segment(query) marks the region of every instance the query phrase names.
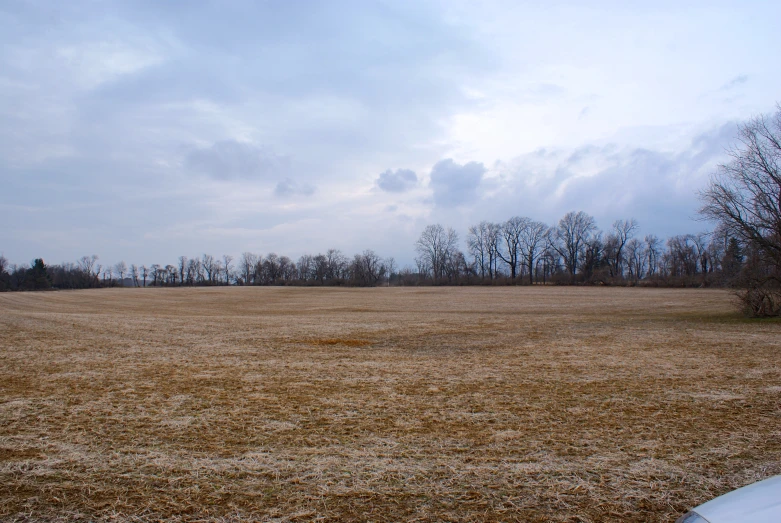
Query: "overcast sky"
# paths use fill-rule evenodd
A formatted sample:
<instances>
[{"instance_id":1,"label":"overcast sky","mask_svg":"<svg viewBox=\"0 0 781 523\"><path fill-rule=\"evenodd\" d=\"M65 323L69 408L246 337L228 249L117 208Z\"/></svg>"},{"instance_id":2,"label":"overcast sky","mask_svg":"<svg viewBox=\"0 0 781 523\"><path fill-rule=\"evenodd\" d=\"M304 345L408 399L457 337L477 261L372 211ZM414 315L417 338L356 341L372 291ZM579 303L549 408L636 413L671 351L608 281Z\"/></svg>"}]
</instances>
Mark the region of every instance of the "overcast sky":
<instances>
[{"instance_id":1,"label":"overcast sky","mask_svg":"<svg viewBox=\"0 0 781 523\"><path fill-rule=\"evenodd\" d=\"M293 257L337 247L349 255L366 248L411 263L414 241L426 224L440 222L464 234L469 224L521 215L554 224L568 210L585 210L605 229L617 218L637 218L644 234L670 235L706 229L696 218L697 194L734 139L737 122L773 110L780 99L781 2L736 1L434 2L178 1L0 1L0 253L21 264L40 256L52 264L98 253L102 263L173 263L178 255L261 253L275 252Z\"/></svg>"}]
</instances>

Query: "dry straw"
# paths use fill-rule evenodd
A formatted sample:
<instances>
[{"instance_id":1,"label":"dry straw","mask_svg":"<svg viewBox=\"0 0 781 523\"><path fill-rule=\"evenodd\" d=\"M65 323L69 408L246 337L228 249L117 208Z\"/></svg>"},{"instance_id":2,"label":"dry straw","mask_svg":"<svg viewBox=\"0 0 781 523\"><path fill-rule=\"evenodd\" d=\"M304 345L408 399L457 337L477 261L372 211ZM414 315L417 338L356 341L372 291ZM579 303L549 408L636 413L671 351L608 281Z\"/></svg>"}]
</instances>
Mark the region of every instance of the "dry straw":
<instances>
[{"instance_id":1,"label":"dry straw","mask_svg":"<svg viewBox=\"0 0 781 523\"><path fill-rule=\"evenodd\" d=\"M66 520L191 521L669 521L690 507L733 488L781 472L781 322L745 320L732 312L729 293L717 291L526 287L522 288L334 289L243 288L189 289L133 289L0 295L0 519L8 521Z\"/></svg>"}]
</instances>

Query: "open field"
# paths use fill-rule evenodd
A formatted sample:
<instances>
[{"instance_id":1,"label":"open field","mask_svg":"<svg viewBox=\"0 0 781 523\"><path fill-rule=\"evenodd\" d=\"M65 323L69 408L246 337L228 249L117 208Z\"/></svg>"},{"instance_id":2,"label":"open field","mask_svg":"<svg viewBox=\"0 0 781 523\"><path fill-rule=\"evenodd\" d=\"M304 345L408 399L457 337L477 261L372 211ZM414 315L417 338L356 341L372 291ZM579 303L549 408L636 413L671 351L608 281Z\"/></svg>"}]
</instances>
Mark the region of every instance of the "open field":
<instances>
[{"instance_id":1,"label":"open field","mask_svg":"<svg viewBox=\"0 0 781 523\"><path fill-rule=\"evenodd\" d=\"M689 507L729 490L781 472L781 322L745 320L732 312L730 295L722 291L523 287L517 288L322 289L304 288L126 289L0 295L0 520L147 520L404 521L671 521Z\"/></svg>"}]
</instances>

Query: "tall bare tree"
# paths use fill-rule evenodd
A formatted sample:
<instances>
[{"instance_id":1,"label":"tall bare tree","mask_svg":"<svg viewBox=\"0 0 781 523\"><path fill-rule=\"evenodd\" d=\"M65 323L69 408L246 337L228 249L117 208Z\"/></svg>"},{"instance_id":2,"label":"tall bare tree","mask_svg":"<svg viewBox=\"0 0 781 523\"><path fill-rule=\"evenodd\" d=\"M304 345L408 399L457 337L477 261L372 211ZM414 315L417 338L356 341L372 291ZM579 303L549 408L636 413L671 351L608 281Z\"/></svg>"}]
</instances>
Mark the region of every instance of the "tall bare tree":
<instances>
[{"instance_id":1,"label":"tall bare tree","mask_svg":"<svg viewBox=\"0 0 781 523\"><path fill-rule=\"evenodd\" d=\"M700 195L703 204L699 212L704 218L718 221L723 229L736 238L748 255L740 279L746 291L740 295L745 313L754 316L781 316L781 104L773 116L758 116L739 127L739 144L730 150L731 161L722 165L712 177L708 186Z\"/></svg>"},{"instance_id":2,"label":"tall bare tree","mask_svg":"<svg viewBox=\"0 0 781 523\"><path fill-rule=\"evenodd\" d=\"M496 242L493 242L491 237L492 228L490 223L482 220L479 224L470 226L467 235L467 240L468 252L472 257L479 272L481 278L485 278L487 273L491 278L492 246Z\"/></svg>"},{"instance_id":3,"label":"tall bare tree","mask_svg":"<svg viewBox=\"0 0 781 523\"><path fill-rule=\"evenodd\" d=\"M92 256L83 256L78 263L80 268L95 286L98 284L98 278L102 267L96 263L99 258L98 255L93 254Z\"/></svg>"},{"instance_id":4,"label":"tall bare tree","mask_svg":"<svg viewBox=\"0 0 781 523\"><path fill-rule=\"evenodd\" d=\"M137 265L133 264L131 264L130 269L130 273L134 287L138 287L139 285L139 269Z\"/></svg>"},{"instance_id":5,"label":"tall bare tree","mask_svg":"<svg viewBox=\"0 0 781 523\"><path fill-rule=\"evenodd\" d=\"M152 285L156 287L163 276L163 271L162 267L158 264L153 264L150 268L150 275L152 279Z\"/></svg>"},{"instance_id":6,"label":"tall bare tree","mask_svg":"<svg viewBox=\"0 0 781 523\"><path fill-rule=\"evenodd\" d=\"M386 268L387 272L387 278L388 286L390 286L392 278L397 270L397 266L396 261L394 257L389 257L385 259L384 264Z\"/></svg>"},{"instance_id":7,"label":"tall bare tree","mask_svg":"<svg viewBox=\"0 0 781 523\"><path fill-rule=\"evenodd\" d=\"M167 279L166 283L170 285L176 285L177 281L177 268L173 265L169 264L165 266L166 275L166 279ZM184 283L180 279L180 285Z\"/></svg>"},{"instance_id":8,"label":"tall bare tree","mask_svg":"<svg viewBox=\"0 0 781 523\"><path fill-rule=\"evenodd\" d=\"M187 265L186 278L186 283L189 285L194 285L196 282L200 282L202 280L201 267L200 260L197 258L193 258L188 261Z\"/></svg>"},{"instance_id":9,"label":"tall bare tree","mask_svg":"<svg viewBox=\"0 0 781 523\"><path fill-rule=\"evenodd\" d=\"M619 278L623 277L624 261L624 249L627 243L633 236L639 227L636 220L634 218L627 220L616 220L612 226L612 230L605 241L606 255L609 251L609 256L606 256L611 275Z\"/></svg>"},{"instance_id":10,"label":"tall bare tree","mask_svg":"<svg viewBox=\"0 0 781 523\"><path fill-rule=\"evenodd\" d=\"M329 249L325 255L327 264L326 273L326 278L331 279L342 279L346 277L349 262L347 257L338 249Z\"/></svg>"},{"instance_id":11,"label":"tall bare tree","mask_svg":"<svg viewBox=\"0 0 781 523\"><path fill-rule=\"evenodd\" d=\"M209 283L213 283L215 275L215 260L213 256L208 254L203 254L202 257L201 265L205 273L207 279Z\"/></svg>"},{"instance_id":12,"label":"tall bare tree","mask_svg":"<svg viewBox=\"0 0 781 523\"><path fill-rule=\"evenodd\" d=\"M179 264L178 266L179 272L179 284L184 285L185 283L187 266L188 264L188 258L185 256L179 256L178 260Z\"/></svg>"},{"instance_id":13,"label":"tall bare tree","mask_svg":"<svg viewBox=\"0 0 781 523\"><path fill-rule=\"evenodd\" d=\"M239 264L239 269L242 275L244 285L249 285L253 283L256 270L256 265L258 262L258 257L256 254L249 252L243 252Z\"/></svg>"},{"instance_id":14,"label":"tall bare tree","mask_svg":"<svg viewBox=\"0 0 781 523\"><path fill-rule=\"evenodd\" d=\"M628 275L630 279L636 282L644 277L646 264L646 255L643 244L641 241L636 238L631 238L626 244L626 250L625 257L627 261Z\"/></svg>"},{"instance_id":15,"label":"tall bare tree","mask_svg":"<svg viewBox=\"0 0 781 523\"><path fill-rule=\"evenodd\" d=\"M127 265L123 260L114 265L114 270L117 275L119 279L120 285L124 285L124 276L127 272Z\"/></svg>"},{"instance_id":16,"label":"tall bare tree","mask_svg":"<svg viewBox=\"0 0 781 523\"><path fill-rule=\"evenodd\" d=\"M233 258L231 255L223 255L223 268L225 280L225 285L230 285L231 265Z\"/></svg>"},{"instance_id":17,"label":"tall bare tree","mask_svg":"<svg viewBox=\"0 0 781 523\"><path fill-rule=\"evenodd\" d=\"M699 194L703 204L699 211L703 217L719 222L733 235L743 242L758 246L775 266L781 266L781 104L775 114L769 117L761 116L754 118L739 128L739 145L730 150L731 161L720 166L717 172L713 175L707 188Z\"/></svg>"},{"instance_id":18,"label":"tall bare tree","mask_svg":"<svg viewBox=\"0 0 781 523\"><path fill-rule=\"evenodd\" d=\"M495 223L485 221L481 221L478 225L471 226L468 231L467 240L468 251L474 261L481 278L485 278L487 273L488 278L492 280L496 277L496 270L499 258L498 254L499 252L502 225Z\"/></svg>"},{"instance_id":19,"label":"tall bare tree","mask_svg":"<svg viewBox=\"0 0 781 523\"><path fill-rule=\"evenodd\" d=\"M312 255L308 254L303 254L299 259L296 265L297 265L298 279L302 281L308 281L312 279L313 270L314 264L314 259Z\"/></svg>"},{"instance_id":20,"label":"tall bare tree","mask_svg":"<svg viewBox=\"0 0 781 523\"><path fill-rule=\"evenodd\" d=\"M654 235L650 234L645 236L645 251L647 259L647 271L650 276L654 276L658 274L661 252L660 252L662 243L660 239Z\"/></svg>"},{"instance_id":21,"label":"tall bare tree","mask_svg":"<svg viewBox=\"0 0 781 523\"><path fill-rule=\"evenodd\" d=\"M296 279L297 275L297 268L295 263L290 258L286 256L282 256L280 259L280 270L282 279L286 282L290 282Z\"/></svg>"},{"instance_id":22,"label":"tall bare tree","mask_svg":"<svg viewBox=\"0 0 781 523\"><path fill-rule=\"evenodd\" d=\"M453 255L457 248L458 238L456 231L451 228L445 229L441 224L435 224L426 227L417 241L415 247L418 257L417 261L420 267L425 267L426 271L430 272L435 283L440 282L444 276L446 263L449 257Z\"/></svg>"},{"instance_id":23,"label":"tall bare tree","mask_svg":"<svg viewBox=\"0 0 781 523\"><path fill-rule=\"evenodd\" d=\"M373 286L380 282L387 272L387 268L382 259L373 250L367 250L360 254L355 254L351 269L353 279L358 285L369 286Z\"/></svg>"},{"instance_id":24,"label":"tall bare tree","mask_svg":"<svg viewBox=\"0 0 781 523\"><path fill-rule=\"evenodd\" d=\"M525 263L529 278L529 283L533 285L534 279L534 272L535 262L541 254L548 242L550 231L547 225L541 222L535 221L529 218L525 218L525 225L520 234L519 241L520 250Z\"/></svg>"},{"instance_id":25,"label":"tall bare tree","mask_svg":"<svg viewBox=\"0 0 781 523\"><path fill-rule=\"evenodd\" d=\"M568 212L559 222L558 228L556 230L556 237L557 241L553 244L556 250L564 260L565 267L573 279L577 272L579 267L579 258L584 252L587 243L591 235L597 230L594 218L582 211L576 212Z\"/></svg>"},{"instance_id":26,"label":"tall bare tree","mask_svg":"<svg viewBox=\"0 0 781 523\"><path fill-rule=\"evenodd\" d=\"M515 216L509 219L503 224L500 232L503 248L498 250L498 255L503 262L509 267L512 280L515 280L518 267L520 252L520 239L522 234L528 223L529 219Z\"/></svg>"}]
</instances>

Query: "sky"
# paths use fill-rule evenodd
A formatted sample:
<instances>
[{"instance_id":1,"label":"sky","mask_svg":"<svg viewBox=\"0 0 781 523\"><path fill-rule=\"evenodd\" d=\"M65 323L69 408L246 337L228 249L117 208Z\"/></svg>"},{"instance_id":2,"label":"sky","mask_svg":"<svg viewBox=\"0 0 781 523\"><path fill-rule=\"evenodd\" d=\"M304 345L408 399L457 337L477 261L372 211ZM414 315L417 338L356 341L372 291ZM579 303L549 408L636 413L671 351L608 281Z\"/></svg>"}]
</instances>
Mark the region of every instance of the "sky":
<instances>
[{"instance_id":1,"label":"sky","mask_svg":"<svg viewBox=\"0 0 781 523\"><path fill-rule=\"evenodd\" d=\"M703 231L710 225L697 220L698 194L734 142L739 123L754 116L774 112L781 97L779 2L741 1L423 1L242 1L70 0L66 2L0 0L0 254L20 264L41 256L50 264L98 254L102 263L173 264L179 255L275 253L292 257L338 248L348 255L368 249L411 265L415 241L426 225L436 223L455 228L464 239L469 225L523 215L554 225L567 211L584 210L605 230L617 219L636 218L642 234L664 236Z\"/></svg>"}]
</instances>

